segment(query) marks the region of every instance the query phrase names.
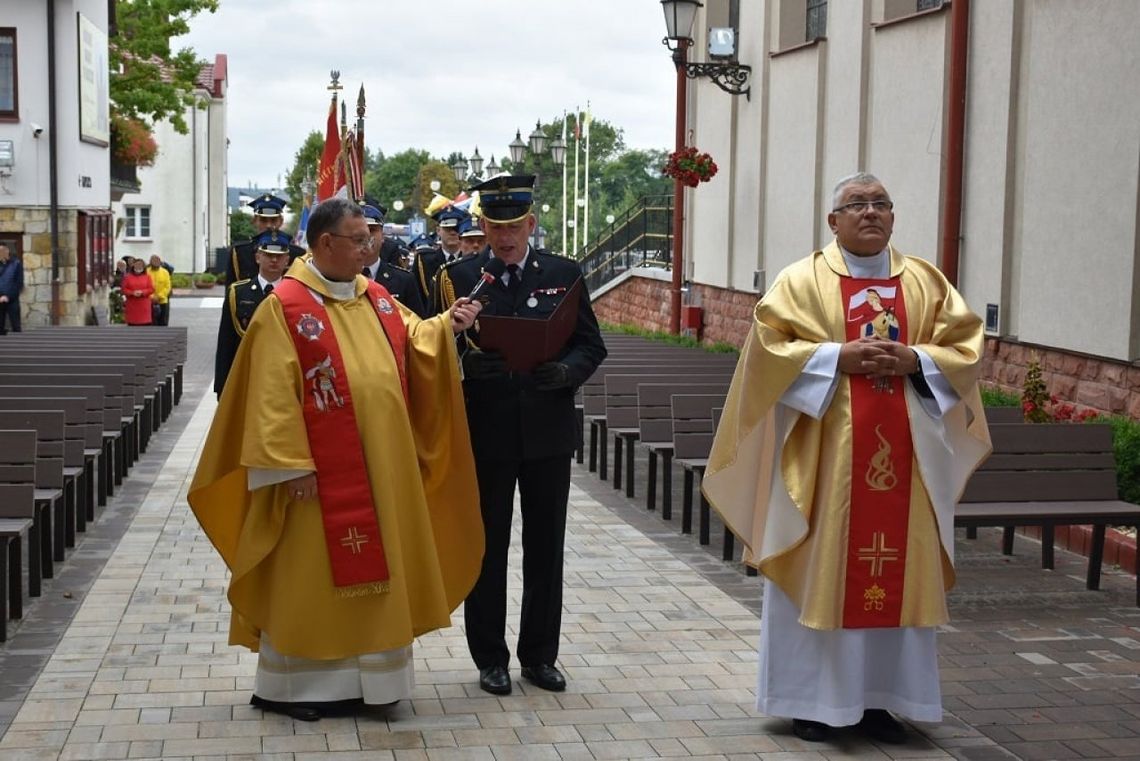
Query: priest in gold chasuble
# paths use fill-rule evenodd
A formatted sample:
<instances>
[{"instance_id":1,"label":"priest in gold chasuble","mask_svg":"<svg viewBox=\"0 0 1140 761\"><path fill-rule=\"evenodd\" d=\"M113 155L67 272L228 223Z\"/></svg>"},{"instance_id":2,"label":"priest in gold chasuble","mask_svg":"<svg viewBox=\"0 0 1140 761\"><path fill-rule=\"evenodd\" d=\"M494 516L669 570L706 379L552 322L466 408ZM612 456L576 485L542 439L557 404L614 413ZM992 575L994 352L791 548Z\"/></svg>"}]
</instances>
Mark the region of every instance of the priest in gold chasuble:
<instances>
[{"instance_id":1,"label":"priest in gold chasuble","mask_svg":"<svg viewBox=\"0 0 1140 761\"><path fill-rule=\"evenodd\" d=\"M253 704L307 721L359 703L386 704L412 696L413 680L411 645L416 636L450 625L450 614L464 599L480 573L483 536L473 458L466 425L454 335L472 324L480 306L462 299L447 313L423 321L397 301L381 285L360 276L362 252L372 241L360 206L337 198L316 206L307 227L312 259L299 259L256 311L233 364L189 492L189 503L232 573L228 594L232 609L230 643L260 652Z\"/></svg>"},{"instance_id":2,"label":"priest in gold chasuble","mask_svg":"<svg viewBox=\"0 0 1140 761\"><path fill-rule=\"evenodd\" d=\"M757 706L767 714L792 718L795 733L806 740L825 740L831 727L857 724L870 736L885 742L903 742L906 732L890 711L917 721L942 721L934 628L948 620L945 593L954 583L953 510L970 474L991 450L976 381L983 350L983 325L937 268L922 259L901 254L889 244L894 218L892 201L879 180L862 173L839 181L828 220L837 240L784 270L755 308L755 323L745 342L713 446L702 490L745 547L745 559L765 576Z\"/></svg>"}]
</instances>

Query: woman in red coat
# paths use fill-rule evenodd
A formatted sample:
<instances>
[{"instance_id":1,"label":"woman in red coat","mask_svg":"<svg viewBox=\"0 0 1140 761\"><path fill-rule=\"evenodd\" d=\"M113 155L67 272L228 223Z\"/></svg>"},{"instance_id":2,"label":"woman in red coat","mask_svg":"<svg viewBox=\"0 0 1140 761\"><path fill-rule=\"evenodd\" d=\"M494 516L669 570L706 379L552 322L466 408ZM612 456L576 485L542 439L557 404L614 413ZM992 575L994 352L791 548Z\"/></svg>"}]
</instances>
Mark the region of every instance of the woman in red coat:
<instances>
[{"instance_id":1,"label":"woman in red coat","mask_svg":"<svg viewBox=\"0 0 1140 761\"><path fill-rule=\"evenodd\" d=\"M150 325L152 321L152 303L151 296L154 289L152 280L146 272L146 261L140 258L136 258L132 261L130 271L123 276L121 283L121 291L124 297L124 308L125 320L128 325Z\"/></svg>"}]
</instances>

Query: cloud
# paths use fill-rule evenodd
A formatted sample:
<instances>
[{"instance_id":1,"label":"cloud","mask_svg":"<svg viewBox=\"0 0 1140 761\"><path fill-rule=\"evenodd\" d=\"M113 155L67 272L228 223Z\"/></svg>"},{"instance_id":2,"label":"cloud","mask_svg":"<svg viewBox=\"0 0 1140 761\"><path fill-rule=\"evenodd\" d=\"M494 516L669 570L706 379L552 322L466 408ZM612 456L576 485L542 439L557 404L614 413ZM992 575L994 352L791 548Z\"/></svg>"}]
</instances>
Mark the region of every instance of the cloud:
<instances>
[{"instance_id":1,"label":"cloud","mask_svg":"<svg viewBox=\"0 0 1140 761\"><path fill-rule=\"evenodd\" d=\"M311 130L323 131L329 100L328 71L338 68L353 121L357 90L363 82L367 95L366 144L391 154L414 146L442 156L458 150L467 156L477 145L483 158L504 156L517 128L526 137L537 119L547 122L590 101L592 113L622 129L630 148L665 148L673 142L675 73L669 54L659 42L665 32L659 4L650 0L576 0L570 3L529 0L398 2L394 0L223 0L217 13L195 17L189 34L178 41L209 61L218 52L229 56L228 124L230 185L271 184L292 165L295 153Z\"/></svg>"}]
</instances>

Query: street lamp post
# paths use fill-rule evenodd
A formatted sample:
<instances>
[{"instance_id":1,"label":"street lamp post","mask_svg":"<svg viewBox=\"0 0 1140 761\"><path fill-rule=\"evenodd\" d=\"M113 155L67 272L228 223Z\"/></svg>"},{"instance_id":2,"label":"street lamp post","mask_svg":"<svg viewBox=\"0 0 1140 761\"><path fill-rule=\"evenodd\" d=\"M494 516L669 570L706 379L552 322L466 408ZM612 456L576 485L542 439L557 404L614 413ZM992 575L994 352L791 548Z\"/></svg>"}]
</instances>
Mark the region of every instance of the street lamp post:
<instances>
[{"instance_id":1,"label":"street lamp post","mask_svg":"<svg viewBox=\"0 0 1140 761\"><path fill-rule=\"evenodd\" d=\"M469 157L468 161L470 168L471 174L476 177L481 177L483 166L483 159L479 153L477 145L473 154Z\"/></svg>"},{"instance_id":2,"label":"street lamp post","mask_svg":"<svg viewBox=\"0 0 1140 761\"><path fill-rule=\"evenodd\" d=\"M566 181L567 177L565 164L566 144L564 140L560 136L555 138L550 147L552 160L556 168L562 169L562 224L560 244L564 253L566 249L567 214L566 203ZM565 130L565 126L563 126L563 133Z\"/></svg>"},{"instance_id":3,"label":"street lamp post","mask_svg":"<svg viewBox=\"0 0 1140 761\"><path fill-rule=\"evenodd\" d=\"M468 167L468 161L460 154L457 158L454 164L450 167L457 182L462 185L467 175Z\"/></svg>"}]
</instances>

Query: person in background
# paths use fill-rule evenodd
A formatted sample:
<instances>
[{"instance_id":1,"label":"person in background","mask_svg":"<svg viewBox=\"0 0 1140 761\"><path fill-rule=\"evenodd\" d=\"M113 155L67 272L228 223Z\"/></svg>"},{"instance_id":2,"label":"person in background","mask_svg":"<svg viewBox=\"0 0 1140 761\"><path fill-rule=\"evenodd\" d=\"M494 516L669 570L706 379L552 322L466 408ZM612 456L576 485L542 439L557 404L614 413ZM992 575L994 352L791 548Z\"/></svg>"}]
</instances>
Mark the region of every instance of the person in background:
<instances>
[{"instance_id":1,"label":"person in background","mask_svg":"<svg viewBox=\"0 0 1140 761\"><path fill-rule=\"evenodd\" d=\"M147 272L153 283L153 292L151 296L153 304L153 317L152 324L159 326L165 326L169 324L169 301L172 288L171 274L163 264L161 257L156 254L150 257Z\"/></svg>"},{"instance_id":2,"label":"person in background","mask_svg":"<svg viewBox=\"0 0 1140 761\"><path fill-rule=\"evenodd\" d=\"M12 257L10 247L6 244L0 243L0 335L6 334L10 328L12 332L21 332L21 320L20 295L24 287L24 274L22 262L16 258Z\"/></svg>"},{"instance_id":3,"label":"person in background","mask_svg":"<svg viewBox=\"0 0 1140 761\"><path fill-rule=\"evenodd\" d=\"M139 257L131 260L129 271L122 277L121 289L124 300L124 313L126 325L151 325L153 321L152 296L154 289L153 280L147 272L147 262Z\"/></svg>"},{"instance_id":4,"label":"person in background","mask_svg":"<svg viewBox=\"0 0 1140 761\"><path fill-rule=\"evenodd\" d=\"M240 343L246 332L257 308L272 292L279 283L288 265L291 242L288 235L277 230L268 230L256 238L256 250L255 257L259 268L257 277L227 285L225 303L223 307L216 348L214 387L215 392L220 398Z\"/></svg>"}]
</instances>

